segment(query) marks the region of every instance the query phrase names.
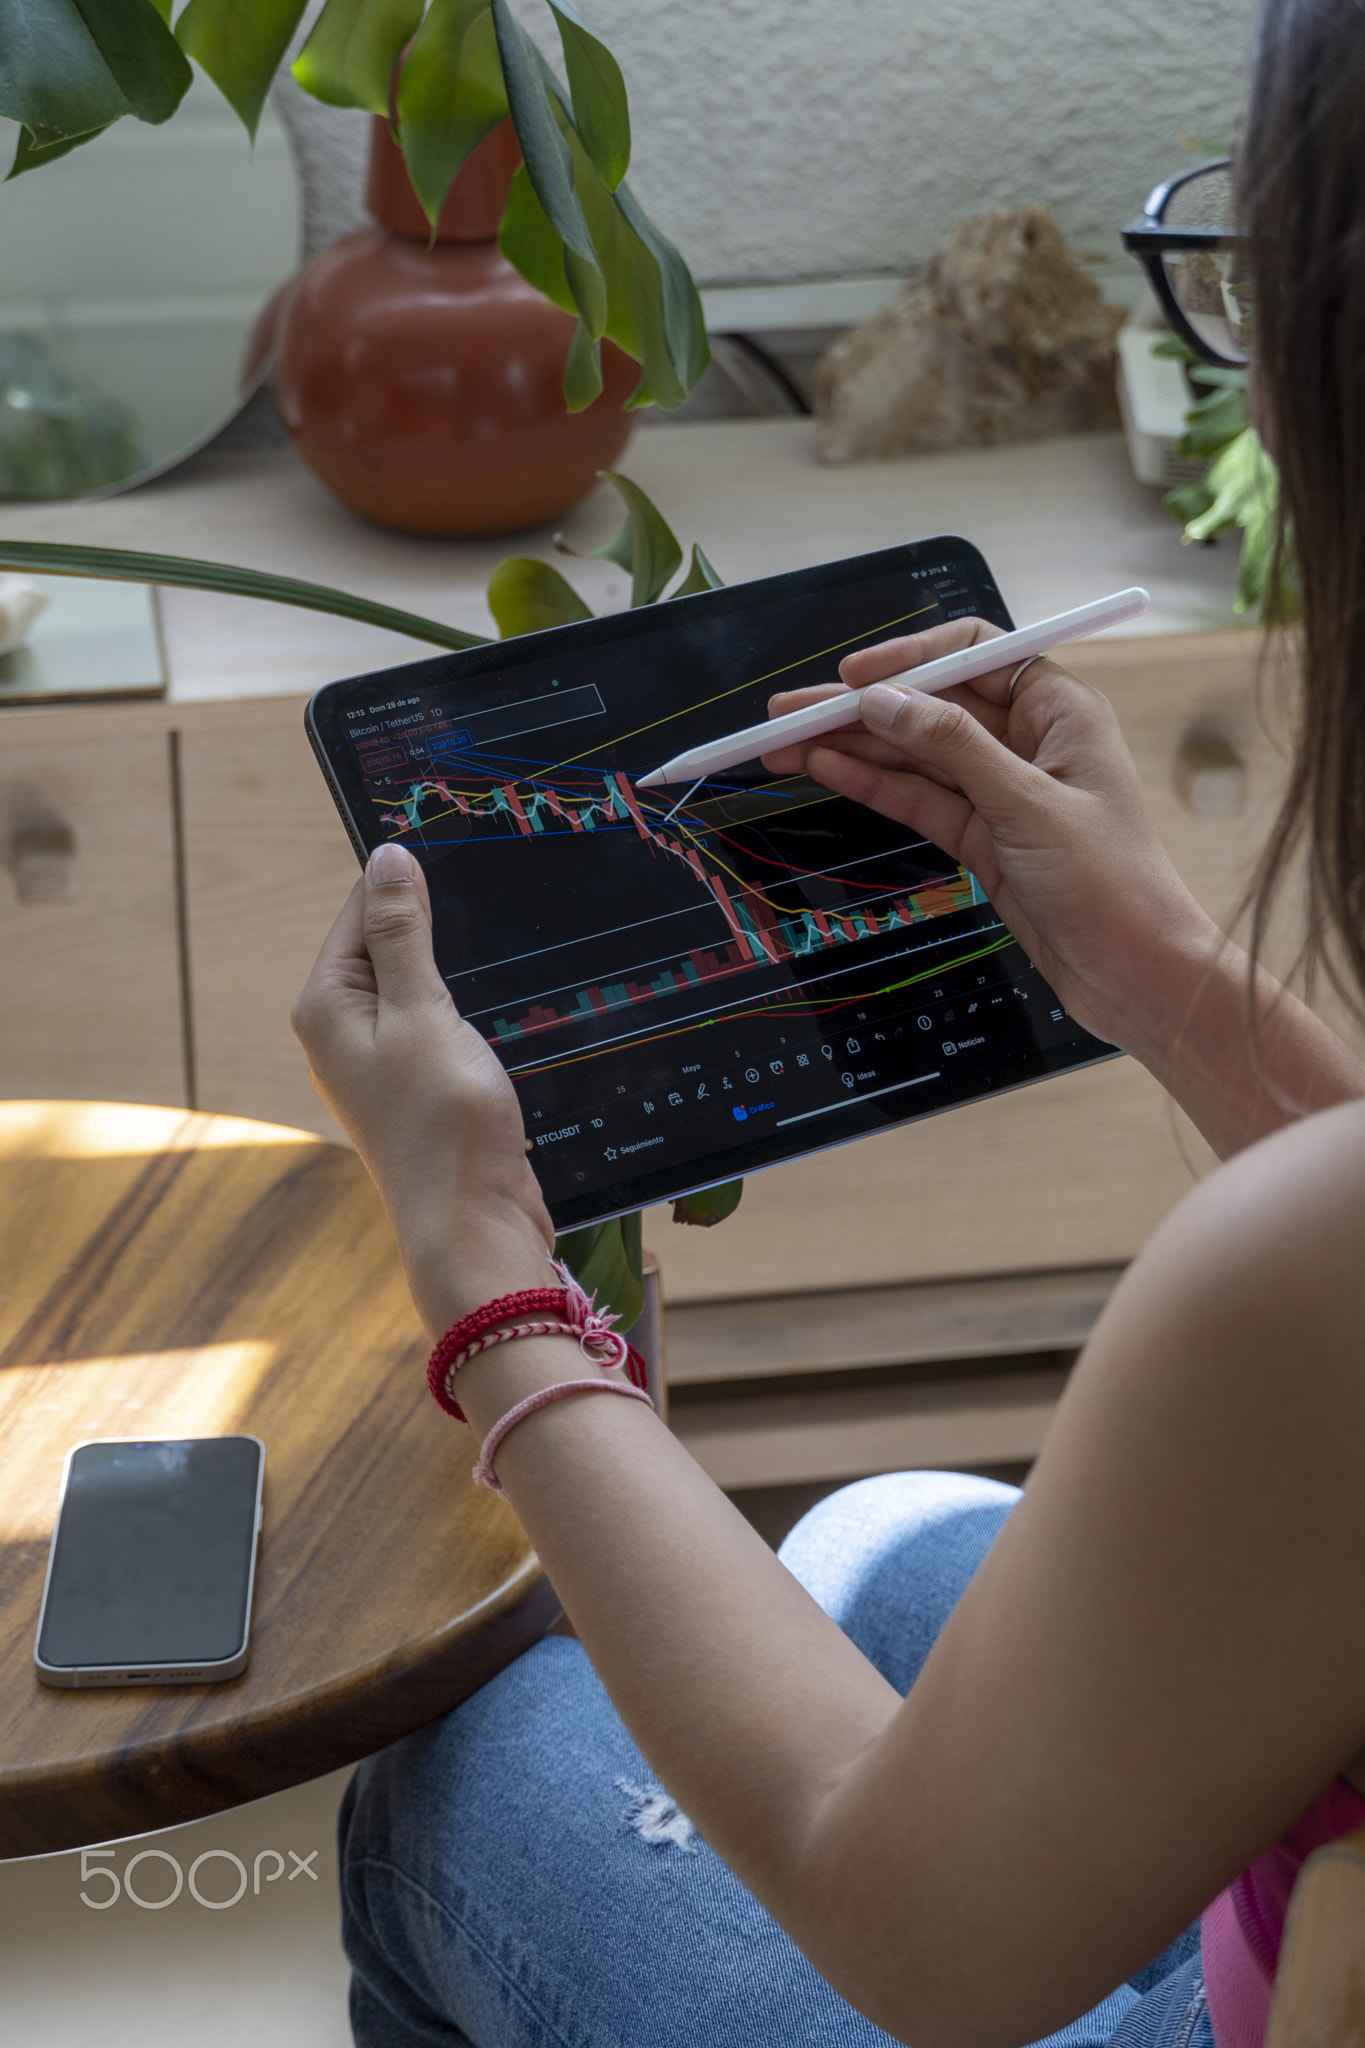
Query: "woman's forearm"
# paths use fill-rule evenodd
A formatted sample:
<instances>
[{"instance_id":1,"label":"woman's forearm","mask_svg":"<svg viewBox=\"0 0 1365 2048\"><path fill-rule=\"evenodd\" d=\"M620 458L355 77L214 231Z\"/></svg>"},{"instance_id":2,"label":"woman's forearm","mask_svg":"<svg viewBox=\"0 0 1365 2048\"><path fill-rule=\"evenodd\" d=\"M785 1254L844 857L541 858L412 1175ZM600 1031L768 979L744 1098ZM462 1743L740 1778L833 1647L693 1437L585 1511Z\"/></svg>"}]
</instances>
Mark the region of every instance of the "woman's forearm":
<instances>
[{"instance_id":1,"label":"woman's forearm","mask_svg":"<svg viewBox=\"0 0 1365 2048\"><path fill-rule=\"evenodd\" d=\"M1223 1160L1298 1118L1365 1095L1365 1065L1321 1019L1262 969L1256 975L1254 999L1247 955L1201 915L1189 930L1163 945L1159 958L1137 972L1127 998L1116 1005L1115 1039L1157 1078Z\"/></svg>"},{"instance_id":2,"label":"woman's forearm","mask_svg":"<svg viewBox=\"0 0 1365 2048\"><path fill-rule=\"evenodd\" d=\"M511 1432L498 1454L498 1474L605 1687L653 1769L707 1840L827 1974L842 1976L859 1945L838 1923L825 1874L812 1870L812 1837L826 1796L891 1723L901 1705L898 1695L774 1556L771 1550L668 1431L639 1403L585 1397L556 1403ZM512 1404L544 1384L585 1374L577 1343L541 1340L484 1353L459 1374L459 1400L481 1437ZM852 1995L878 1981L875 1968Z\"/></svg>"}]
</instances>

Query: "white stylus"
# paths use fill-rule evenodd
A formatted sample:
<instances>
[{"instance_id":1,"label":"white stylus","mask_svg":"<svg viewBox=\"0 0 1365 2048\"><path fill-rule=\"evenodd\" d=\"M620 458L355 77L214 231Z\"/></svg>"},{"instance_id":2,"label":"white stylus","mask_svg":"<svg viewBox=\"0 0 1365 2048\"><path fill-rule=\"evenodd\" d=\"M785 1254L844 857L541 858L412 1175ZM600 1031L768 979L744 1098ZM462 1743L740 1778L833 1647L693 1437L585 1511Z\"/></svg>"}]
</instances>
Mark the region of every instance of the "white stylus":
<instances>
[{"instance_id":1,"label":"white stylus","mask_svg":"<svg viewBox=\"0 0 1365 2048\"><path fill-rule=\"evenodd\" d=\"M1151 601L1147 590L1135 586L1032 625L958 651L884 679L892 685L932 693L1041 654L1062 643L1092 634L1146 612ZM858 690L749 727L680 754L637 780L635 787L647 789L700 779L759 757L793 741L808 739L858 722L863 691Z\"/></svg>"}]
</instances>

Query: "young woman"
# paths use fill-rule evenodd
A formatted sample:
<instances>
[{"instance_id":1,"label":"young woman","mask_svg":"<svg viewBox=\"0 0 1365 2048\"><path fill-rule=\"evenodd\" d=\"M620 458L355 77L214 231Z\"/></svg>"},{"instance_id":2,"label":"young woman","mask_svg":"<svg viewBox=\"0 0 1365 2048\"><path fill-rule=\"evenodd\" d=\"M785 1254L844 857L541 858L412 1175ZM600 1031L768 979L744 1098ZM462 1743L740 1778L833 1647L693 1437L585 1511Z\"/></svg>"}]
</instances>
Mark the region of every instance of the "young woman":
<instances>
[{"instance_id":1,"label":"young woman","mask_svg":"<svg viewBox=\"0 0 1365 2048\"><path fill-rule=\"evenodd\" d=\"M914 1474L864 1482L822 1503L774 1556L642 1403L575 1396L544 1405L504 1439L495 1467L582 1639L544 1641L459 1710L360 1768L342 1819L355 2035L365 2048L746 2044L744 2048L1004 2048L1042 2038L1136 2048L1257 2048L1289 1883L1308 1848L1365 1821L1365 1073L1329 1030L1221 938L1165 859L1107 703L1050 661L933 699L886 690L864 699L864 730L773 759L922 832L969 866L1074 1016L1156 1073L1226 1161L1168 1219L1124 1277L1075 1371L1025 1494L967 1477ZM1315 909L1365 983L1365 12L1356 0L1271 0L1262 24L1240 182L1256 312L1257 408L1283 477L1305 602L1303 719L1280 853L1305 820ZM434 1337L509 1290L546 1285L549 1233L510 1084L435 974L420 871L399 847L381 847L325 946L295 1018L320 1090L353 1136L388 1205L418 1307ZM480 1438L523 1397L594 1371L570 1336L508 1341L463 1367L458 1398ZM851 656L842 675L856 687L994 630L968 621Z\"/></svg>"}]
</instances>

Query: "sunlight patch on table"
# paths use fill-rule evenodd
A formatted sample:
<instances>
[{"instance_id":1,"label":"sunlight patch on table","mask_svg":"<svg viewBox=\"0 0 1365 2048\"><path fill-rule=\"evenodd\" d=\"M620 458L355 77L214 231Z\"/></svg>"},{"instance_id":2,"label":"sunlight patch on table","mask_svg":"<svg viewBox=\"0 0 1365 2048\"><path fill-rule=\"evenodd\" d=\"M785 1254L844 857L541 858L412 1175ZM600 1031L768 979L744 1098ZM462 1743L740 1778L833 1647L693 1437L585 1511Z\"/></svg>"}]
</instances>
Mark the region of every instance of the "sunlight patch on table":
<instances>
[{"instance_id":1,"label":"sunlight patch on table","mask_svg":"<svg viewBox=\"0 0 1365 2048\"><path fill-rule=\"evenodd\" d=\"M213 1116L175 1108L111 1103L32 1100L0 1103L0 1155L34 1158L73 1159L148 1157L159 1151L206 1150L323 1143L314 1133L230 1116Z\"/></svg>"},{"instance_id":2,"label":"sunlight patch on table","mask_svg":"<svg viewBox=\"0 0 1365 2048\"><path fill-rule=\"evenodd\" d=\"M220 1435L251 1427L246 1415L279 1350L277 1344L244 1340L169 1351L71 1359L10 1369L0 1377L0 1543L49 1539L55 1523L64 1453L82 1441Z\"/></svg>"}]
</instances>

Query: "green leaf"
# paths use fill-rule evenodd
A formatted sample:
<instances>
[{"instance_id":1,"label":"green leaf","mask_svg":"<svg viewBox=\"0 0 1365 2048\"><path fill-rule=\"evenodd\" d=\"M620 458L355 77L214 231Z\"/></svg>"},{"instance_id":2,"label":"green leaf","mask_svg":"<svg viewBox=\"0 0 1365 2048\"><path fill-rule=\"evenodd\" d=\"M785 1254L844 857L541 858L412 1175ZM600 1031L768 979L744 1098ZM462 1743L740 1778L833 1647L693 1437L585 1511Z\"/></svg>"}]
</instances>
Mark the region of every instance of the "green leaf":
<instances>
[{"instance_id":1,"label":"green leaf","mask_svg":"<svg viewBox=\"0 0 1365 2048\"><path fill-rule=\"evenodd\" d=\"M541 55L512 12L507 0L490 0L510 112L522 149L528 176L542 207L565 244L565 271L577 310L593 340L601 337L606 323L607 295L594 244L575 187L572 157L551 110Z\"/></svg>"},{"instance_id":2,"label":"green leaf","mask_svg":"<svg viewBox=\"0 0 1365 2048\"><path fill-rule=\"evenodd\" d=\"M682 256L642 210L623 181L614 196L626 225L653 258L659 274L664 331L669 355L682 396L671 403L662 397L649 400L673 410L698 382L712 360L699 293Z\"/></svg>"},{"instance_id":3,"label":"green leaf","mask_svg":"<svg viewBox=\"0 0 1365 2048\"><path fill-rule=\"evenodd\" d=\"M683 1197L673 1203L673 1219L675 1223L706 1227L713 1227L733 1214L740 1202L743 1190L742 1178Z\"/></svg>"},{"instance_id":4,"label":"green leaf","mask_svg":"<svg viewBox=\"0 0 1365 2048\"><path fill-rule=\"evenodd\" d=\"M653 503L633 481L618 472L599 472L603 479L612 483L626 502L627 519L610 541L590 552L589 558L612 560L632 575L631 606L637 607L654 603L681 564L683 554L675 536Z\"/></svg>"},{"instance_id":5,"label":"green leaf","mask_svg":"<svg viewBox=\"0 0 1365 2048\"><path fill-rule=\"evenodd\" d=\"M34 156L57 144L87 137L129 113L130 107L73 0L0 0L0 115L17 121L30 131Z\"/></svg>"},{"instance_id":6,"label":"green leaf","mask_svg":"<svg viewBox=\"0 0 1365 2048\"><path fill-rule=\"evenodd\" d=\"M104 127L96 128L80 135L72 136L42 148L35 148L31 132L21 126L11 167L6 176L6 181L68 154L72 150L96 139L106 131Z\"/></svg>"},{"instance_id":7,"label":"green leaf","mask_svg":"<svg viewBox=\"0 0 1365 2048\"><path fill-rule=\"evenodd\" d=\"M106 548L0 540L0 569L192 588L281 603L375 625L439 647L460 649L489 644L486 638L337 589L268 573L188 558Z\"/></svg>"},{"instance_id":8,"label":"green leaf","mask_svg":"<svg viewBox=\"0 0 1365 2048\"><path fill-rule=\"evenodd\" d=\"M1162 501L1162 510L1170 516L1184 523L1199 517L1212 504L1214 495L1208 488L1203 478L1199 478L1173 489L1164 495Z\"/></svg>"},{"instance_id":9,"label":"green leaf","mask_svg":"<svg viewBox=\"0 0 1365 2048\"><path fill-rule=\"evenodd\" d=\"M671 410L681 403L710 360L699 299L683 261L635 204L625 185L610 193L573 125L571 110L561 86L545 66L542 79L555 122L572 164L575 192L592 237L607 294L605 334L643 367L640 382L629 403L631 408L654 403ZM566 266L564 243L527 176L517 174L498 238L503 253L529 282L565 310L578 311Z\"/></svg>"},{"instance_id":10,"label":"green leaf","mask_svg":"<svg viewBox=\"0 0 1365 2048\"><path fill-rule=\"evenodd\" d=\"M571 154L576 190L597 249L608 291L607 335L642 365L642 378L627 406L632 409L655 403L670 411L680 405L710 360L699 297L681 257L641 211L624 183L613 194L607 190L576 130L562 88L547 67L546 81L555 117Z\"/></svg>"},{"instance_id":11,"label":"green leaf","mask_svg":"<svg viewBox=\"0 0 1365 2048\"><path fill-rule=\"evenodd\" d=\"M678 598L724 587L723 582L712 566L699 545L693 543L690 566L686 577L670 594L670 598Z\"/></svg>"},{"instance_id":12,"label":"green leaf","mask_svg":"<svg viewBox=\"0 0 1365 2048\"><path fill-rule=\"evenodd\" d=\"M642 1280L641 1222L639 1211L625 1217L565 1234L556 1239L555 1255L562 1260L587 1293L596 1297L596 1305L619 1316L618 1328L625 1333L642 1313L644 1298Z\"/></svg>"},{"instance_id":13,"label":"green leaf","mask_svg":"<svg viewBox=\"0 0 1365 2048\"><path fill-rule=\"evenodd\" d=\"M1220 366L1198 361L1190 364L1189 375L1192 381L1202 386L1218 386L1247 393L1248 388L1248 374L1246 369Z\"/></svg>"},{"instance_id":14,"label":"green leaf","mask_svg":"<svg viewBox=\"0 0 1365 2048\"><path fill-rule=\"evenodd\" d=\"M572 314L577 312L564 268L564 244L540 204L523 165L519 166L513 180L498 236L499 249L525 279L560 308Z\"/></svg>"},{"instance_id":15,"label":"green leaf","mask_svg":"<svg viewBox=\"0 0 1365 2048\"><path fill-rule=\"evenodd\" d=\"M620 68L611 52L583 26L571 9L549 0L559 31L571 95L574 120L580 138L607 190L615 192L629 165L631 149L630 117L625 85Z\"/></svg>"},{"instance_id":16,"label":"green leaf","mask_svg":"<svg viewBox=\"0 0 1365 2048\"><path fill-rule=\"evenodd\" d=\"M291 70L301 87L315 98L329 104L363 109L388 119L393 72L403 49L419 28L424 0L328 0Z\"/></svg>"},{"instance_id":17,"label":"green leaf","mask_svg":"<svg viewBox=\"0 0 1365 2048\"><path fill-rule=\"evenodd\" d=\"M618 203L620 195L608 193L560 101L555 100L555 115L570 151L577 191L598 251L608 295L606 334L642 365L642 378L629 403L631 407L656 402L676 407L684 395L671 357L665 323L661 279L656 260L628 225Z\"/></svg>"},{"instance_id":18,"label":"green leaf","mask_svg":"<svg viewBox=\"0 0 1365 2048\"><path fill-rule=\"evenodd\" d=\"M487 602L503 639L592 618L594 614L560 573L550 565L533 558L513 557L504 560L493 572L487 586Z\"/></svg>"},{"instance_id":19,"label":"green leaf","mask_svg":"<svg viewBox=\"0 0 1365 2048\"><path fill-rule=\"evenodd\" d=\"M149 0L76 0L77 7L114 81L136 118L157 125L171 118L192 81L192 69L163 18Z\"/></svg>"},{"instance_id":20,"label":"green leaf","mask_svg":"<svg viewBox=\"0 0 1365 2048\"><path fill-rule=\"evenodd\" d=\"M198 62L227 99L253 138L268 91L303 13L306 0L190 0L176 23L176 37L183 50Z\"/></svg>"},{"instance_id":21,"label":"green leaf","mask_svg":"<svg viewBox=\"0 0 1365 2048\"><path fill-rule=\"evenodd\" d=\"M1195 350L1179 336L1169 329L1150 344L1150 352L1153 356L1180 360L1190 364L1202 361Z\"/></svg>"},{"instance_id":22,"label":"green leaf","mask_svg":"<svg viewBox=\"0 0 1365 2048\"><path fill-rule=\"evenodd\" d=\"M400 138L411 179L434 230L453 181L476 146L508 115L508 104L488 0L433 0L400 76L397 98Z\"/></svg>"},{"instance_id":23,"label":"green leaf","mask_svg":"<svg viewBox=\"0 0 1365 2048\"><path fill-rule=\"evenodd\" d=\"M580 318L576 326L567 357L563 385L567 410L572 414L583 411L602 394L601 343L593 340Z\"/></svg>"},{"instance_id":24,"label":"green leaf","mask_svg":"<svg viewBox=\"0 0 1365 2048\"><path fill-rule=\"evenodd\" d=\"M1185 416L1186 430L1173 452L1182 460L1208 458L1247 429L1248 421L1247 395L1245 389L1219 387L1194 403Z\"/></svg>"},{"instance_id":25,"label":"green leaf","mask_svg":"<svg viewBox=\"0 0 1365 2048\"><path fill-rule=\"evenodd\" d=\"M1239 526L1243 531L1236 605L1237 611L1255 611L1268 623L1285 623L1298 615L1299 597L1293 577L1277 589L1271 581L1279 518L1279 481L1277 468L1252 428L1247 428L1224 448L1208 468L1203 483L1211 501L1205 510L1188 523L1184 537L1188 541L1204 541Z\"/></svg>"}]
</instances>

